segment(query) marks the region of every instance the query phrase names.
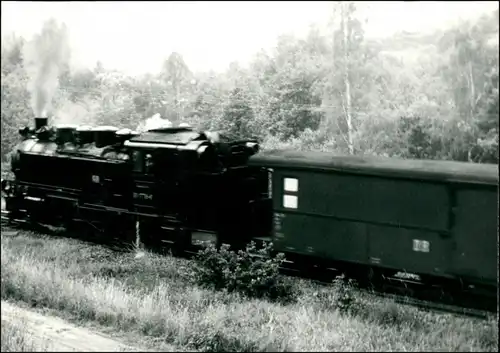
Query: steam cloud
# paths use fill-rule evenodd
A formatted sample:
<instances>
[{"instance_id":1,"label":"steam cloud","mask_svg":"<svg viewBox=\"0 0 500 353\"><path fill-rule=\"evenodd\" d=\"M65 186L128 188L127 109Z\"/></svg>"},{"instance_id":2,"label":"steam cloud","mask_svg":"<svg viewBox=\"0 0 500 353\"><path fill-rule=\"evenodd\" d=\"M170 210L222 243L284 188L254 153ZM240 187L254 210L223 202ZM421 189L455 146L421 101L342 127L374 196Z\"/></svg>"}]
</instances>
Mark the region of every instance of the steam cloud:
<instances>
[{"instance_id":1,"label":"steam cloud","mask_svg":"<svg viewBox=\"0 0 500 353\"><path fill-rule=\"evenodd\" d=\"M172 127L172 123L167 119L162 119L160 115L160 114L157 113L139 124L136 130L140 132L148 131L153 129L166 128Z\"/></svg>"},{"instance_id":2,"label":"steam cloud","mask_svg":"<svg viewBox=\"0 0 500 353\"><path fill-rule=\"evenodd\" d=\"M59 85L59 76L63 69L69 64L70 52L69 44L66 26L63 23L60 27L55 20L52 19L45 23L40 34L34 36L34 38L24 46L23 52L25 68L29 78L27 87L31 97L30 103L34 114L39 117L46 117L52 106L52 101Z\"/></svg>"},{"instance_id":3,"label":"steam cloud","mask_svg":"<svg viewBox=\"0 0 500 353\"><path fill-rule=\"evenodd\" d=\"M61 124L83 125L94 125L94 120L89 112L85 106L81 104L75 103L71 101L67 100L60 104L56 113L53 118L52 124L57 125Z\"/></svg>"}]
</instances>

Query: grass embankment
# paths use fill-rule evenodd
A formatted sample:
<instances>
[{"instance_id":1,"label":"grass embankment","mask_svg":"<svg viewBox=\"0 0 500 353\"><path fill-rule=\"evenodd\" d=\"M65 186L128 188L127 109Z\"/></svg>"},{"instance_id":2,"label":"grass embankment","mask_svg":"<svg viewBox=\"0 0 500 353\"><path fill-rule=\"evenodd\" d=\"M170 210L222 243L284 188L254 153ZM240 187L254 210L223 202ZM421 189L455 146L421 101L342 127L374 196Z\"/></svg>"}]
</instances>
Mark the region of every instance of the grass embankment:
<instances>
[{"instance_id":1,"label":"grass embankment","mask_svg":"<svg viewBox=\"0 0 500 353\"><path fill-rule=\"evenodd\" d=\"M1 325L1 352L45 352L50 351L49 346L49 342L34 336L27 328L25 324L22 320L14 323L10 321L6 321L2 320Z\"/></svg>"},{"instance_id":2,"label":"grass embankment","mask_svg":"<svg viewBox=\"0 0 500 353\"><path fill-rule=\"evenodd\" d=\"M426 313L417 309L375 299L363 302L364 309L355 314L342 314L333 305L337 299L331 289L321 288L302 280L296 281L303 294L294 303L280 304L254 299L243 299L238 295L199 288L188 280L189 264L186 260L149 254L140 258L128 253L116 253L101 246L91 245L71 239L42 238L28 234L14 236L1 235L1 296L3 300L21 301L35 307L47 307L65 318L109 328L115 332L141 338L141 344L159 348L164 344L173 344L182 349L210 351L407 351L498 351L498 326L495 319L488 322L442 314Z\"/></svg>"}]
</instances>

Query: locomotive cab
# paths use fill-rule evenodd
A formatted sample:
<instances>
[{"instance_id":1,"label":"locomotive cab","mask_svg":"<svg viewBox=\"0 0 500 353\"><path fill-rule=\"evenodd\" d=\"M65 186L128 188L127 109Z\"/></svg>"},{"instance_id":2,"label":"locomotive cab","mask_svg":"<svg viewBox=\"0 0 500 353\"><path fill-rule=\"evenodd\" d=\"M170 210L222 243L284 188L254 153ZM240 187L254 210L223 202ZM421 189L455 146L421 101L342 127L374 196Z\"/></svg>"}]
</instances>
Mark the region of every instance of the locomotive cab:
<instances>
[{"instance_id":1,"label":"locomotive cab","mask_svg":"<svg viewBox=\"0 0 500 353\"><path fill-rule=\"evenodd\" d=\"M189 128L169 128L165 129L152 130L127 140L122 144L131 151L134 185L134 199L139 209L156 208L166 213L177 213L182 207L186 200L186 196L196 175L213 172L217 173L220 169L218 165L214 146L198 133Z\"/></svg>"},{"instance_id":2,"label":"locomotive cab","mask_svg":"<svg viewBox=\"0 0 500 353\"><path fill-rule=\"evenodd\" d=\"M259 183L255 174L256 170L246 166L246 160L259 149L255 140L232 140L219 134L199 132L187 127L151 130L124 142L124 146L130 149L132 158L134 207L141 214L153 209L181 223L183 227L193 232L209 232L218 233L219 241L223 239L234 244L233 237L237 236L247 240L253 225L259 223L250 221L253 208L263 192L259 188L262 184L267 190L267 182ZM163 225L163 229L171 227Z\"/></svg>"}]
</instances>

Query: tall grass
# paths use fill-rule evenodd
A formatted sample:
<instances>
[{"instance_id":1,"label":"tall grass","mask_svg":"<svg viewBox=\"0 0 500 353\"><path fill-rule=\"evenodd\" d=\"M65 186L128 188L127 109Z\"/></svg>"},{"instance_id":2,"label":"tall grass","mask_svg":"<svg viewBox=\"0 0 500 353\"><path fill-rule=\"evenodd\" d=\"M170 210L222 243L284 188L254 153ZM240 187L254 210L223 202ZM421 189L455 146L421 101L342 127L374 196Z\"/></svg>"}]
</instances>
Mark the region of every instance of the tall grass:
<instances>
[{"instance_id":1,"label":"tall grass","mask_svg":"<svg viewBox=\"0 0 500 353\"><path fill-rule=\"evenodd\" d=\"M296 281L303 294L296 303L280 304L265 300L247 300L236 294L199 288L188 281L189 263L185 260L148 254L136 259L133 254L115 253L102 247L68 239L38 238L32 235L2 236L1 261L1 298L22 301L34 306L42 306L54 309L74 319L83 320L110 327L117 331L139 333L142 338L157 346L163 343L173 344L180 348L207 351L367 351L380 350L395 351L458 350L498 351L498 330L496 319L486 322L448 315L425 313L414 308L402 307L391 302L369 300L359 314L343 314L332 303L337 299L333 290L317 287L305 281Z\"/></svg>"},{"instance_id":2,"label":"tall grass","mask_svg":"<svg viewBox=\"0 0 500 353\"><path fill-rule=\"evenodd\" d=\"M50 342L46 340L34 336L32 332L28 330L26 323L22 319L15 322L6 320L2 320L1 325L1 341L0 339L1 352L45 352L50 351Z\"/></svg>"}]
</instances>

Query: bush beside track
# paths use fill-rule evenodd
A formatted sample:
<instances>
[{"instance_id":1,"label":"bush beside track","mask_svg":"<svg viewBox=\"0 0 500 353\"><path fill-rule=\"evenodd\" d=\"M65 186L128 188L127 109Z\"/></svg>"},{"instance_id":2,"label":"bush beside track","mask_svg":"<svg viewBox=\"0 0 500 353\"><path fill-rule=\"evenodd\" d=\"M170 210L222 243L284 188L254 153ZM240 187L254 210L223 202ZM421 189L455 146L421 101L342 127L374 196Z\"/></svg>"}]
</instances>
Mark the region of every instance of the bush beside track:
<instances>
[{"instance_id":1,"label":"bush beside track","mask_svg":"<svg viewBox=\"0 0 500 353\"><path fill-rule=\"evenodd\" d=\"M486 321L443 314L428 313L415 308L398 305L388 300L362 296L340 281L333 289L318 286L305 280L284 279L273 270L275 262L261 258L259 263L250 262L243 252L239 259L229 252L222 256L209 249L208 254L195 261L138 252L118 253L107 248L72 239L60 239L27 233L15 236L2 234L1 291L2 299L21 301L35 307L48 307L59 315L71 320L94 324L104 328L136 337L147 346L159 348L164 344L172 344L190 350L213 351L293 351L316 350L322 351L341 350L349 351L398 350L420 351L425 350L467 350L496 351L498 347L498 331L496 318ZM270 299L257 290L264 283L272 284L284 291L286 300L280 295ZM246 264L260 268L267 279L253 282L248 270L234 271L237 266ZM219 282L216 290L209 278L211 273L225 273L233 273ZM206 261L221 265L207 274Z\"/></svg>"}]
</instances>

